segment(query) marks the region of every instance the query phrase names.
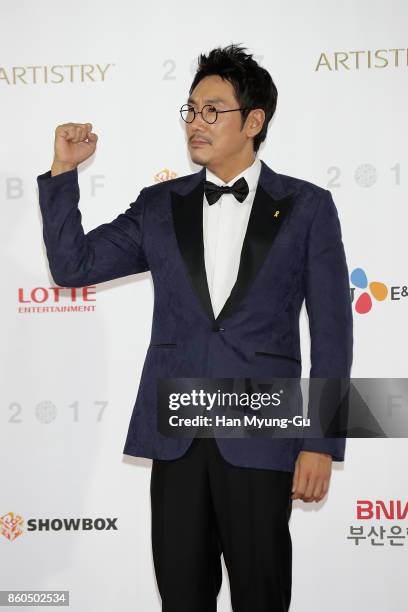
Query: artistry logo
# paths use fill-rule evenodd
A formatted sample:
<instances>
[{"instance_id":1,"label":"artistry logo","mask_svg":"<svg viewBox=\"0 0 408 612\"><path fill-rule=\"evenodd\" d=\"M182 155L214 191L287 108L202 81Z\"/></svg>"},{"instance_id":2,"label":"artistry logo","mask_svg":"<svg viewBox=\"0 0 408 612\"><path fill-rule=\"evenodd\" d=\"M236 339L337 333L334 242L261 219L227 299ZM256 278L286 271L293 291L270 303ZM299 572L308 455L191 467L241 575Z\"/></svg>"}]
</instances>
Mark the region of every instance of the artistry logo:
<instances>
[{"instance_id":1,"label":"artistry logo","mask_svg":"<svg viewBox=\"0 0 408 612\"><path fill-rule=\"evenodd\" d=\"M12 66L9 67L0 66L0 86L50 85L65 83L82 83L89 84L97 82L105 82L109 73L112 71L108 69L116 65L114 63L102 64L80 64L46 65Z\"/></svg>"},{"instance_id":2,"label":"artistry logo","mask_svg":"<svg viewBox=\"0 0 408 612\"><path fill-rule=\"evenodd\" d=\"M387 49L334 51L330 52L325 51L321 53L316 64L315 71L323 70L334 71L346 70L379 69L391 68L392 69L405 69L408 65L408 57L407 48L389 48Z\"/></svg>"}]
</instances>

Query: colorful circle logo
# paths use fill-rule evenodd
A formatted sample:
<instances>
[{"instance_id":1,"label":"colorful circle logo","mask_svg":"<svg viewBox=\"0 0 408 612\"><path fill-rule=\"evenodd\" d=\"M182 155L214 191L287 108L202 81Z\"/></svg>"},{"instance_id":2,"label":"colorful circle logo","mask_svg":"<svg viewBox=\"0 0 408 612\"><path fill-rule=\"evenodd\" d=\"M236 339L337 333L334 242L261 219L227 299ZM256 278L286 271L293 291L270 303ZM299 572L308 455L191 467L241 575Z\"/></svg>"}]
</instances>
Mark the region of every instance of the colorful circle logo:
<instances>
[{"instance_id":1,"label":"colorful circle logo","mask_svg":"<svg viewBox=\"0 0 408 612\"><path fill-rule=\"evenodd\" d=\"M371 310L373 303L372 298L378 301L382 301L385 300L388 294L388 288L384 283L377 281L373 281L369 283L365 271L361 268L355 268L351 273L350 277L351 281L355 287L365 290L359 296L355 303L354 307L357 313L362 314L366 314Z\"/></svg>"}]
</instances>

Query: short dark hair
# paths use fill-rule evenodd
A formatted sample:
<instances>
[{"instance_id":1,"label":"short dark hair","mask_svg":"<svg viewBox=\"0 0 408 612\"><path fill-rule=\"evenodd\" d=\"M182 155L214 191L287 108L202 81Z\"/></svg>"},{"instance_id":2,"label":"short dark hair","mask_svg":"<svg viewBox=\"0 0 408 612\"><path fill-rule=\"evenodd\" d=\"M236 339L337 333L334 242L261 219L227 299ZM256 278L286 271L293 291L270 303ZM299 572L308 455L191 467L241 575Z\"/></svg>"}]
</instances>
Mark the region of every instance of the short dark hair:
<instances>
[{"instance_id":1,"label":"short dark hair","mask_svg":"<svg viewBox=\"0 0 408 612\"><path fill-rule=\"evenodd\" d=\"M227 80L232 84L239 107L249 109L241 112L241 129L251 109L262 108L266 114L262 129L253 139L254 152L257 152L261 143L265 140L269 123L276 109L278 92L270 74L254 60L252 54L245 53L246 48L236 44L232 44L223 48L219 47L210 51L208 55L202 54L198 55L198 68L189 91L190 95L199 82L205 77L211 75L218 75Z\"/></svg>"}]
</instances>

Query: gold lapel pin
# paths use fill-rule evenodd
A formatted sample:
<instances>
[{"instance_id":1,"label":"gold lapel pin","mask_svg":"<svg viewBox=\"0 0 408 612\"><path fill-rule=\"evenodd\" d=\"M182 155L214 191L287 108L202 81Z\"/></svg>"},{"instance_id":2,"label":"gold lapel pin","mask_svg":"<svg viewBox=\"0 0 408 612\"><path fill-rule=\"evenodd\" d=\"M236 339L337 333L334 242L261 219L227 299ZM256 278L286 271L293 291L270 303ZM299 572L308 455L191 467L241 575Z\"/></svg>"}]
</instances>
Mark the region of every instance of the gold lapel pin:
<instances>
[{"instance_id":1,"label":"gold lapel pin","mask_svg":"<svg viewBox=\"0 0 408 612\"><path fill-rule=\"evenodd\" d=\"M278 216L280 212L278 209L274 214L274 217L278 217Z\"/></svg>"}]
</instances>

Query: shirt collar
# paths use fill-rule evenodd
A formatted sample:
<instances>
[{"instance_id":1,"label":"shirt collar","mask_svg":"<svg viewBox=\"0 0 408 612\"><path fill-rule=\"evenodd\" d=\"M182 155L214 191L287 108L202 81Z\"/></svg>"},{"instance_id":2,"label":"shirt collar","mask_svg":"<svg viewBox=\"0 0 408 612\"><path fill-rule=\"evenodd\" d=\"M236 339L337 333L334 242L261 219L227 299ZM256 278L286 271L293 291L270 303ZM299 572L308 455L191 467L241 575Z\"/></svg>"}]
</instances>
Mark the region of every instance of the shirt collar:
<instances>
[{"instance_id":1,"label":"shirt collar","mask_svg":"<svg viewBox=\"0 0 408 612\"><path fill-rule=\"evenodd\" d=\"M249 188L249 192L257 190L256 189L261 169L261 163L260 159L256 155L254 162L238 175L233 178L229 183L225 183L217 176L213 173L206 167L206 180L211 181L217 185L232 186L240 177L245 177Z\"/></svg>"}]
</instances>

